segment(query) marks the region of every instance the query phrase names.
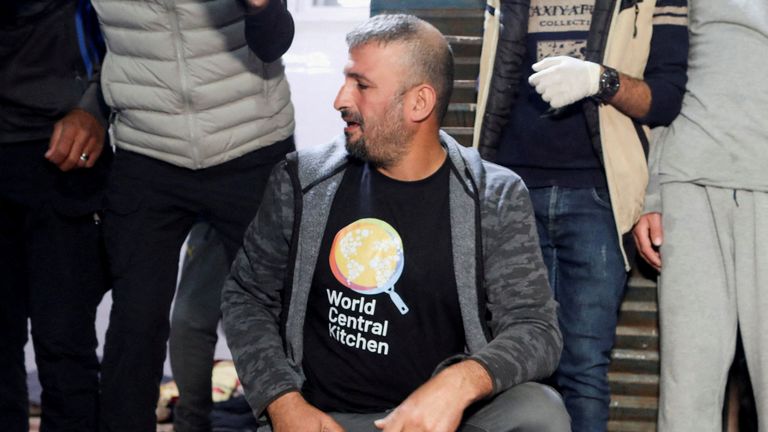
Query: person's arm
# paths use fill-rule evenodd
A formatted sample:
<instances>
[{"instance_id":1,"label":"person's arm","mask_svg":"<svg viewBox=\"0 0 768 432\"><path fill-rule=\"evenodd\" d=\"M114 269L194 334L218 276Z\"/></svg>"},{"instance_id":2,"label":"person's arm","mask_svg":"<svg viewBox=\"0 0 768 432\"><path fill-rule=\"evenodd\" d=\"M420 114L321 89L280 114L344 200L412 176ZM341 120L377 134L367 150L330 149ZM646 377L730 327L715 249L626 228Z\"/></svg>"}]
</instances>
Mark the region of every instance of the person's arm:
<instances>
[{"instance_id":1,"label":"person's arm","mask_svg":"<svg viewBox=\"0 0 768 432\"><path fill-rule=\"evenodd\" d=\"M442 370L418 388L390 413L385 418L375 421L375 426L384 431L397 431L420 430L437 432L442 431L457 431L465 409L473 403L486 397L492 393L493 387L490 377L486 369L474 360L464 360Z\"/></svg>"},{"instance_id":2,"label":"person's arm","mask_svg":"<svg viewBox=\"0 0 768 432\"><path fill-rule=\"evenodd\" d=\"M270 4L270 0L244 0L249 14L254 14L258 13L262 11Z\"/></svg>"},{"instance_id":3,"label":"person's arm","mask_svg":"<svg viewBox=\"0 0 768 432\"><path fill-rule=\"evenodd\" d=\"M654 25L649 60L645 71L646 81L654 96L649 113L641 120L648 125L669 125L679 113L685 91L688 49L687 0L658 0L656 10L663 11L654 16ZM663 242L662 212L660 194L659 167L663 151L663 146L668 129L660 127L654 130L650 144L648 161L649 167L649 181L646 193L643 213L633 229L633 236L639 252L645 261L660 272L662 264L660 249Z\"/></svg>"},{"instance_id":4,"label":"person's arm","mask_svg":"<svg viewBox=\"0 0 768 432\"><path fill-rule=\"evenodd\" d=\"M293 19L282 0L246 0L247 10L245 17L245 38L251 50L263 61L269 63L277 60L288 50L292 43L295 30Z\"/></svg>"},{"instance_id":5,"label":"person's arm","mask_svg":"<svg viewBox=\"0 0 768 432\"><path fill-rule=\"evenodd\" d=\"M639 252L645 261L647 262L658 271L661 271L661 257L659 249L663 242L663 236L662 215L658 212L650 212L642 215L633 229L633 236Z\"/></svg>"},{"instance_id":6,"label":"person's arm","mask_svg":"<svg viewBox=\"0 0 768 432\"><path fill-rule=\"evenodd\" d=\"M667 125L676 117L680 109L687 79L686 72L687 67L688 35L686 22L687 0L659 0L656 6L649 56L642 79L635 78L618 71L619 83L618 91L613 95L603 100L628 116L650 126ZM600 89L600 81L605 67L596 63L566 56L548 57L533 65L534 73L529 78L529 82L543 98L554 109L562 108L585 98L597 95Z\"/></svg>"},{"instance_id":7,"label":"person's arm","mask_svg":"<svg viewBox=\"0 0 768 432\"><path fill-rule=\"evenodd\" d=\"M61 171L67 171L77 168L89 168L93 166L103 151L105 132L104 126L89 112L76 107L55 124L49 143L49 148L45 155L48 160L58 166Z\"/></svg>"},{"instance_id":8,"label":"person's arm","mask_svg":"<svg viewBox=\"0 0 768 432\"><path fill-rule=\"evenodd\" d=\"M532 66L536 72L529 78L529 82L542 96L543 100L549 103L553 109L561 108L585 98L597 95L599 90L601 76L607 70L604 66L594 63L570 57L550 57ZM654 92L645 80L632 77L617 70L619 86L617 92L612 96L603 101L611 105L629 117L636 119L642 119L648 116L653 106L652 101ZM676 107L679 111L679 102Z\"/></svg>"},{"instance_id":9,"label":"person's arm","mask_svg":"<svg viewBox=\"0 0 768 432\"><path fill-rule=\"evenodd\" d=\"M615 95L605 102L609 104L631 118L638 119L645 117L651 109L652 93L651 89L645 81L640 79L634 78L620 72L618 72L620 85L619 89ZM601 75L604 70L601 66Z\"/></svg>"},{"instance_id":10,"label":"person's arm","mask_svg":"<svg viewBox=\"0 0 768 432\"><path fill-rule=\"evenodd\" d=\"M103 151L109 114L109 109L104 100L100 84L100 67L96 64L94 70L87 87L76 107L55 123L49 143L49 148L45 155L47 159L56 165L63 171L67 171L77 168L90 168L95 164Z\"/></svg>"},{"instance_id":11,"label":"person's arm","mask_svg":"<svg viewBox=\"0 0 768 432\"><path fill-rule=\"evenodd\" d=\"M648 160L649 179L645 197L643 213L633 228L633 237L641 257L658 271L661 271L661 259L660 248L663 242L662 210L660 192L659 166L662 153L662 146L670 129L664 127L660 127L653 130L651 136Z\"/></svg>"},{"instance_id":12,"label":"person's arm","mask_svg":"<svg viewBox=\"0 0 768 432\"><path fill-rule=\"evenodd\" d=\"M597 95L599 91L601 76L606 69L600 64L566 56L547 57L533 65L534 74L529 77L528 81L553 109L558 109L574 103L585 98ZM646 115L651 105L651 90L643 80L632 78L622 73L617 71L620 84L617 92L605 101L631 117L638 118Z\"/></svg>"},{"instance_id":13,"label":"person's arm","mask_svg":"<svg viewBox=\"0 0 768 432\"><path fill-rule=\"evenodd\" d=\"M496 185L492 184L494 177L508 178L508 172L492 175L492 170L503 170L499 167L489 166L486 184L486 197L483 201L483 236L484 280L486 296L486 308L490 316L489 324L492 340L484 347L470 356L487 370L493 385L493 396L515 385L549 376L557 368L562 348L562 339L557 319L557 304L553 298L547 278L547 271L542 258L532 206L526 187L519 178Z\"/></svg>"},{"instance_id":14,"label":"person's arm","mask_svg":"<svg viewBox=\"0 0 768 432\"><path fill-rule=\"evenodd\" d=\"M308 403L299 392L300 379L296 371L289 365L280 331L280 318L282 311L282 292L292 234L293 208L293 191L284 164L278 164L271 176L258 212L245 234L243 247L237 254L229 277L225 283L222 294L222 320L228 343L245 395L257 418L266 410L274 432L343 432L343 428L328 415Z\"/></svg>"},{"instance_id":15,"label":"person's arm","mask_svg":"<svg viewBox=\"0 0 768 432\"><path fill-rule=\"evenodd\" d=\"M229 276L224 285L222 295L222 321L229 347L246 397L256 417L260 416L267 406L284 394L299 391L301 380L297 371L292 368L285 352L280 326L284 277L288 266L289 245L292 234L293 212L293 193L284 162L280 163L273 171L255 219L248 228L243 239L243 246L236 256Z\"/></svg>"},{"instance_id":16,"label":"person's arm","mask_svg":"<svg viewBox=\"0 0 768 432\"><path fill-rule=\"evenodd\" d=\"M343 432L344 430L332 417L308 403L299 392L289 392L272 401L267 407L267 411L270 419L273 432Z\"/></svg>"},{"instance_id":17,"label":"person's arm","mask_svg":"<svg viewBox=\"0 0 768 432\"><path fill-rule=\"evenodd\" d=\"M90 78L86 89L77 105L77 108L87 112L93 116L98 121L102 127L106 129L108 125L108 121L110 113L110 108L105 102L101 87L101 77L100 79L101 68L101 64L95 64L93 68L93 73Z\"/></svg>"},{"instance_id":18,"label":"person's arm","mask_svg":"<svg viewBox=\"0 0 768 432\"><path fill-rule=\"evenodd\" d=\"M680 111L687 81L687 73L689 42L689 38L687 22L687 0L657 0L653 21L653 30L650 46L649 57L645 67L643 80L651 95L650 105L645 115L636 118L642 123L651 127L664 126L668 125L676 118Z\"/></svg>"}]
</instances>

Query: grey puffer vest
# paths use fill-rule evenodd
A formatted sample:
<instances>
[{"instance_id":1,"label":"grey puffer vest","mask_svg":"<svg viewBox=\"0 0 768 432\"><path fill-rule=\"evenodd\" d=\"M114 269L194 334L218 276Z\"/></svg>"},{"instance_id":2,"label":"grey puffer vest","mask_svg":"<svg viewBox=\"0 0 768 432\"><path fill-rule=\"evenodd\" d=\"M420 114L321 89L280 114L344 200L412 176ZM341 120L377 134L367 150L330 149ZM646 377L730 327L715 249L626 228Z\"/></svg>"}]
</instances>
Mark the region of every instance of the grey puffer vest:
<instances>
[{"instance_id":1,"label":"grey puffer vest","mask_svg":"<svg viewBox=\"0 0 768 432\"><path fill-rule=\"evenodd\" d=\"M222 163L289 137L294 131L294 120L289 88L281 62L263 63L249 50L244 37L244 6L237 0L93 0L101 23L108 50L102 69L102 87L106 102L116 112L111 129L116 147L191 169L201 169Z\"/></svg>"}]
</instances>

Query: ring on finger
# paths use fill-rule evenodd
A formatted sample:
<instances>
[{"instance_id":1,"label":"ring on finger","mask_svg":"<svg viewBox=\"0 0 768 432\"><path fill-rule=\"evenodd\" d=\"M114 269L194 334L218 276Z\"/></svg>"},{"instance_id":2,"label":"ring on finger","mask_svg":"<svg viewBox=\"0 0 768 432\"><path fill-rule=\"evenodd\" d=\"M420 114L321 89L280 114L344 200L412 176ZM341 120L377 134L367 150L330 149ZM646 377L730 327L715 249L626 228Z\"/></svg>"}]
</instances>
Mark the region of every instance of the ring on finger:
<instances>
[{"instance_id":1,"label":"ring on finger","mask_svg":"<svg viewBox=\"0 0 768 432\"><path fill-rule=\"evenodd\" d=\"M81 154L79 158L81 161L86 162L89 160L89 155L85 152Z\"/></svg>"}]
</instances>

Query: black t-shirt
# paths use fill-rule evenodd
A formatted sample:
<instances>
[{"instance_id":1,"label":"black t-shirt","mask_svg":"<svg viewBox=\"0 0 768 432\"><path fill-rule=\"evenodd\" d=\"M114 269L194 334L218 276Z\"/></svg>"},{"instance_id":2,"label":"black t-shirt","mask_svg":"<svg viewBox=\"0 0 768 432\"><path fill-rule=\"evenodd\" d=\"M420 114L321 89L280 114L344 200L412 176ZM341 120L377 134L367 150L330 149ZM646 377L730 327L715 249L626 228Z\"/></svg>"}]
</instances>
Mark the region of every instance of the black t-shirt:
<instances>
[{"instance_id":1,"label":"black t-shirt","mask_svg":"<svg viewBox=\"0 0 768 432\"><path fill-rule=\"evenodd\" d=\"M321 246L309 299L304 329L304 347L303 366L307 379L302 392L306 399L321 410L340 412L379 412L395 407L414 390L429 378L440 361L464 350L465 342L453 266L448 188L450 168L447 162L428 179L412 182L402 182L386 177L365 163L353 163L347 170L335 196Z\"/></svg>"}]
</instances>

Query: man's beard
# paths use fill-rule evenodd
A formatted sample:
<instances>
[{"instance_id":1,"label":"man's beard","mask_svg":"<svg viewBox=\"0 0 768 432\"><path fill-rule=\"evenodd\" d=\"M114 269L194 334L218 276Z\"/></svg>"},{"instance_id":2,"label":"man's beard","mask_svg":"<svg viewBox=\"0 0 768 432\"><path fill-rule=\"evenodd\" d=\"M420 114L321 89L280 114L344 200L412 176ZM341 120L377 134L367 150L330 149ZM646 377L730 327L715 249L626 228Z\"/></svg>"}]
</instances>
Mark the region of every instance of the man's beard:
<instances>
[{"instance_id":1,"label":"man's beard","mask_svg":"<svg viewBox=\"0 0 768 432\"><path fill-rule=\"evenodd\" d=\"M401 160L407 151L407 143L414 133L406 127L402 114L402 98L398 98L387 108L385 116L366 125L359 113L341 113L345 120L354 122L359 124L361 137L354 141L348 134L346 138L346 150L354 157L368 162L377 167L389 167Z\"/></svg>"}]
</instances>

